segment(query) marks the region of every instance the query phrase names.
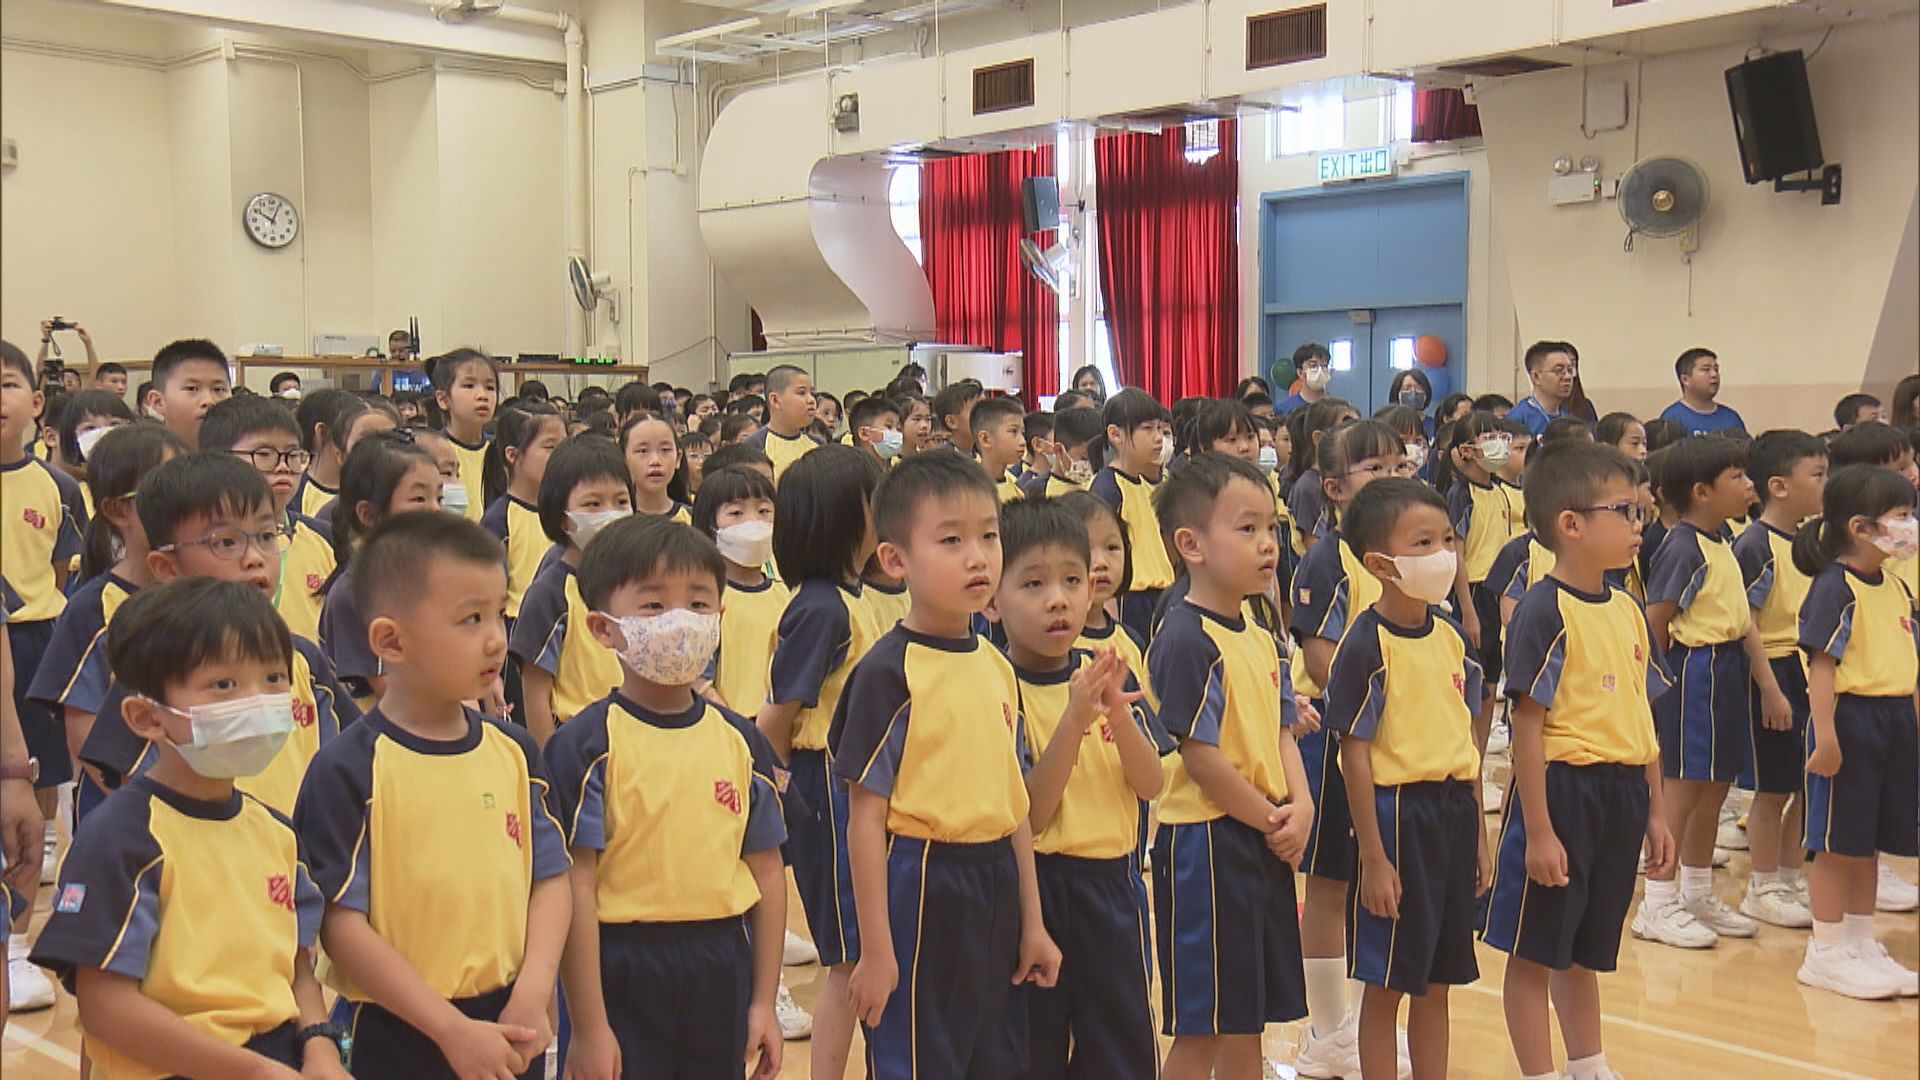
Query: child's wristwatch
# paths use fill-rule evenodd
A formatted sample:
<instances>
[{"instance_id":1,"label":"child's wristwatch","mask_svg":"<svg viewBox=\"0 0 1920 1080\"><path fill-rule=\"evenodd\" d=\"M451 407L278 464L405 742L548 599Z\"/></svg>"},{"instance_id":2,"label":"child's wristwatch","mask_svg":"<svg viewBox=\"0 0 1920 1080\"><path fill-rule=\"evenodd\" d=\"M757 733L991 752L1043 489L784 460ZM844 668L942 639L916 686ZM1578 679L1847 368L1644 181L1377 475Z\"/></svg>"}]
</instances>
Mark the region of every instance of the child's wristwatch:
<instances>
[{"instance_id":1,"label":"child's wristwatch","mask_svg":"<svg viewBox=\"0 0 1920 1080\"><path fill-rule=\"evenodd\" d=\"M0 764L0 781L19 780L37 784L40 774L40 763L36 757L28 757L25 761L12 764Z\"/></svg>"},{"instance_id":2,"label":"child's wristwatch","mask_svg":"<svg viewBox=\"0 0 1920 1080\"><path fill-rule=\"evenodd\" d=\"M348 1060L351 1044L351 1040L345 1028L333 1023L327 1022L306 1027L297 1031L296 1044L303 1051L308 1042L317 1038L325 1038L334 1044L343 1064Z\"/></svg>"}]
</instances>

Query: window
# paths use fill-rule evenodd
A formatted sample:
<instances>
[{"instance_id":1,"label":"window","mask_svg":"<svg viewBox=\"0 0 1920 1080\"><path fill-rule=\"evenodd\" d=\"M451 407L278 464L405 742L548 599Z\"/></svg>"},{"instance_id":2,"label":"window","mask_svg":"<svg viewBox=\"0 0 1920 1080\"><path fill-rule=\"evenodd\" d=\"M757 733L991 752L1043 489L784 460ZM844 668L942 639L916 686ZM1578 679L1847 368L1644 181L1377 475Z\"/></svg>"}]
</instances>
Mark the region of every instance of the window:
<instances>
[{"instance_id":1,"label":"window","mask_svg":"<svg viewBox=\"0 0 1920 1080\"><path fill-rule=\"evenodd\" d=\"M1184 159L1191 164L1203 164L1220 153L1219 121L1213 119L1191 121L1184 126Z\"/></svg>"},{"instance_id":2,"label":"window","mask_svg":"<svg viewBox=\"0 0 1920 1080\"><path fill-rule=\"evenodd\" d=\"M1342 338L1329 341L1328 346L1330 357L1330 369L1335 372L1349 372L1353 370L1353 343L1351 339Z\"/></svg>"},{"instance_id":3,"label":"window","mask_svg":"<svg viewBox=\"0 0 1920 1080\"><path fill-rule=\"evenodd\" d=\"M1415 101L1415 86L1410 82L1398 82L1395 87L1391 102L1392 134L1390 142L1405 143L1413 141Z\"/></svg>"},{"instance_id":4,"label":"window","mask_svg":"<svg viewBox=\"0 0 1920 1080\"><path fill-rule=\"evenodd\" d=\"M924 263L918 208L920 193L920 166L910 163L895 166L889 180L888 197L893 227L917 263Z\"/></svg>"},{"instance_id":5,"label":"window","mask_svg":"<svg viewBox=\"0 0 1920 1080\"><path fill-rule=\"evenodd\" d=\"M1389 365L1396 370L1410 370L1413 366L1415 358L1414 347L1414 337L1410 336L1392 337L1389 342Z\"/></svg>"},{"instance_id":6,"label":"window","mask_svg":"<svg viewBox=\"0 0 1920 1080\"><path fill-rule=\"evenodd\" d=\"M1294 103L1284 104L1275 115L1274 127L1270 134L1271 156L1293 156L1343 148L1345 144L1345 129L1347 105L1342 94L1334 89Z\"/></svg>"}]
</instances>

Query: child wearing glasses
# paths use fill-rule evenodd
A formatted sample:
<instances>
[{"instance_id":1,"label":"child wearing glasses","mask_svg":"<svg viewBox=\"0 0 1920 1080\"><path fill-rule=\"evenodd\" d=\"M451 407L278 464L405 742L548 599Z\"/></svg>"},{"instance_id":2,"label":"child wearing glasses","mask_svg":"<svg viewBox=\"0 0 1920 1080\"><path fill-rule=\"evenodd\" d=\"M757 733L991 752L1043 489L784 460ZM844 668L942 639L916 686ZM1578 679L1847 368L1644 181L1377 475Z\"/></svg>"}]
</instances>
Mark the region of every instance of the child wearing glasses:
<instances>
[{"instance_id":1,"label":"child wearing glasses","mask_svg":"<svg viewBox=\"0 0 1920 1080\"><path fill-rule=\"evenodd\" d=\"M271 494L274 519L289 536L272 602L295 636L315 641L323 602L321 590L336 566L330 527L292 510L297 485L312 456L302 447L298 422L281 406L258 396L229 398L210 409L202 423L199 436L202 450L229 453L252 464L266 479Z\"/></svg>"}]
</instances>

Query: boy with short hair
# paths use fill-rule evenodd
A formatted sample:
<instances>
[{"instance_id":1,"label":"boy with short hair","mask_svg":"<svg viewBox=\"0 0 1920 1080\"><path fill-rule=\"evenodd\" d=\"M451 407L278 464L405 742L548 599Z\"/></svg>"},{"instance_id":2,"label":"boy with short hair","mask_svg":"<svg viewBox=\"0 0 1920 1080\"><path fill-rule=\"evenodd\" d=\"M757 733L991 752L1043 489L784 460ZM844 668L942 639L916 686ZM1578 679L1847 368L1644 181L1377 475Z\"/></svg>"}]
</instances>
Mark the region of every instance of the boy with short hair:
<instances>
[{"instance_id":1,"label":"boy with short hair","mask_svg":"<svg viewBox=\"0 0 1920 1080\"><path fill-rule=\"evenodd\" d=\"M1715 403L1721 387L1721 371L1719 357L1709 349L1695 347L1683 351L1675 362L1675 372L1681 388L1681 397L1661 412L1660 418L1680 425L1688 435L1701 435L1729 429L1746 430L1741 416L1730 407Z\"/></svg>"},{"instance_id":2,"label":"boy with short hair","mask_svg":"<svg viewBox=\"0 0 1920 1080\"><path fill-rule=\"evenodd\" d=\"M292 503L301 476L312 457L302 446L298 421L282 407L258 396L224 400L209 410L200 428L200 443L203 450L224 452L249 462L265 477L270 488L275 519L289 537L273 592L274 605L295 635L316 640L324 597L321 591L337 566L330 528L293 510Z\"/></svg>"},{"instance_id":3,"label":"boy with short hair","mask_svg":"<svg viewBox=\"0 0 1920 1080\"><path fill-rule=\"evenodd\" d=\"M1100 411L1090 408L1071 408L1054 415L1051 431L1044 446L1035 450L1044 467L1029 470L1019 481L1022 492L1029 498L1041 496L1056 498L1075 491L1086 491L1094 479L1095 471L1088 457L1093 442L1104 438L1105 430Z\"/></svg>"},{"instance_id":4,"label":"boy with short hair","mask_svg":"<svg viewBox=\"0 0 1920 1080\"><path fill-rule=\"evenodd\" d=\"M1780 689L1753 620L1727 521L1745 514L1754 497L1743 448L1724 438L1689 438L1669 448L1662 464L1662 493L1680 515L1654 555L1648 580L1647 617L1678 689L1654 703L1667 787L1665 806L1668 824L1679 845L1678 881L1672 871L1649 871L1643 901L1631 925L1635 936L1683 948L1711 948L1719 937L1754 937L1758 930L1754 920L1727 907L1712 891L1712 858L1720 808L1728 789L1750 762L1749 680L1758 688L1764 727L1778 728L1791 725L1791 706Z\"/></svg>"},{"instance_id":5,"label":"boy with short hair","mask_svg":"<svg viewBox=\"0 0 1920 1080\"><path fill-rule=\"evenodd\" d=\"M881 395L874 395L862 399L848 409L848 425L851 444L857 448L874 455L883 463L890 463L899 457L904 445L899 408L892 400Z\"/></svg>"},{"instance_id":6,"label":"boy with short hair","mask_svg":"<svg viewBox=\"0 0 1920 1080\"><path fill-rule=\"evenodd\" d=\"M970 416L970 444L989 480L995 485L997 496L1002 503L1019 500L1022 494L1010 471L1025 455L1024 410L1016 398L990 397L982 400L974 407Z\"/></svg>"},{"instance_id":7,"label":"boy with short hair","mask_svg":"<svg viewBox=\"0 0 1920 1080\"><path fill-rule=\"evenodd\" d=\"M984 473L963 457L941 454L905 460L882 481L871 503L881 572L906 582L913 601L908 616L879 639L850 676L828 733L834 774L851 787L847 843L862 950L848 987L854 1012L866 1027L869 1074L881 1080L917 1076L917 1062L936 1062L956 1076L1005 1076L1016 1073L1019 1054L1004 1029L1011 986L1030 981L1051 988L1060 972L1061 954L1045 928L1034 868L1028 799L1020 771L1017 679L1009 662L973 631L973 618L992 600L1002 569L997 498Z\"/></svg>"},{"instance_id":8,"label":"boy with short hair","mask_svg":"<svg viewBox=\"0 0 1920 1080\"><path fill-rule=\"evenodd\" d=\"M328 903L321 936L333 968L331 980L349 1003L357 1057L381 1076L539 1075L552 1034L548 1016L571 910L563 832L547 805L549 785L540 753L525 731L464 708L463 701L487 699L506 659L504 550L481 526L449 513L393 514L369 532L350 569L356 605L368 619L369 645L389 670L387 687L378 707L327 745L311 765L293 818L313 877Z\"/></svg>"},{"instance_id":9,"label":"boy with short hair","mask_svg":"<svg viewBox=\"0 0 1920 1080\"><path fill-rule=\"evenodd\" d=\"M1053 437L1053 413L1045 411L1034 411L1026 414L1024 422L1024 435L1025 445L1022 459L1015 467L1014 478L1024 484L1033 473L1048 473L1051 464L1048 447Z\"/></svg>"},{"instance_id":10,"label":"boy with short hair","mask_svg":"<svg viewBox=\"0 0 1920 1080\"><path fill-rule=\"evenodd\" d=\"M1457 563L1447 502L1431 488L1413 479L1385 478L1367 484L1342 514L1342 535L1367 570L1382 582L1380 598L1357 617L1335 652L1325 693L1327 727L1341 733L1340 760L1359 853L1347 932L1350 975L1365 984L1358 1025L1359 1056L1366 1075L1392 1076L1397 1070L1396 1016L1402 995L1414 995L1408 1025L1410 1057L1417 1076L1446 1076L1448 1056L1448 987L1478 979L1474 953L1475 895L1484 892L1492 874L1477 783L1482 765L1472 725L1482 700L1480 667L1462 629L1432 608L1451 594ZM1433 692L1451 683L1456 694Z\"/></svg>"},{"instance_id":11,"label":"boy with short hair","mask_svg":"<svg viewBox=\"0 0 1920 1080\"><path fill-rule=\"evenodd\" d=\"M671 521L631 517L609 527L591 544L580 566L581 593L595 640L620 655L624 680L615 692L574 717L547 745L572 855L573 920L562 967L573 1028L568 1075L608 1080L633 1075L739 1076L757 1048L761 1077L778 1074L783 1045L774 1010L784 939L786 893L780 846L786 836L771 749L752 722L693 693L719 644L726 563L706 536ZM637 986L671 989L669 993L633 993Z\"/></svg>"},{"instance_id":12,"label":"boy with short hair","mask_svg":"<svg viewBox=\"0 0 1920 1080\"><path fill-rule=\"evenodd\" d=\"M815 416L815 398L811 375L797 366L784 364L773 367L766 375L765 425L745 441L766 454L773 462L776 485L788 467L821 444L821 440L808 429Z\"/></svg>"},{"instance_id":13,"label":"boy with short hair","mask_svg":"<svg viewBox=\"0 0 1920 1080\"><path fill-rule=\"evenodd\" d=\"M1837 430L1844 433L1861 424L1872 422L1885 422L1884 406L1880 399L1868 393L1852 393L1842 397L1836 405L1834 412L1835 423Z\"/></svg>"},{"instance_id":14,"label":"boy with short hair","mask_svg":"<svg viewBox=\"0 0 1920 1080\"><path fill-rule=\"evenodd\" d=\"M1822 441L1801 431L1768 431L1753 442L1748 455L1748 472L1762 507L1759 517L1732 544L1768 667L1790 706L1790 720L1784 727L1764 710L1757 685L1749 699L1752 763L1741 785L1755 793L1746 817L1752 870L1739 910L1752 918L1778 926L1805 930L1813 925L1801 869L1806 854L1800 829L1804 807L1793 796L1802 790L1805 777L1806 727L1810 711L1806 674L1798 649L1798 618L1812 581L1792 564L1791 549L1801 521L1820 513L1828 466L1828 450Z\"/></svg>"},{"instance_id":15,"label":"boy with short hair","mask_svg":"<svg viewBox=\"0 0 1920 1080\"><path fill-rule=\"evenodd\" d=\"M346 1077L338 1050L342 1032L326 1024L326 1008L311 965L323 905L287 819L237 790L235 779L258 771L294 725L288 698L292 648L283 623L258 591L236 583L197 579L145 590L128 601L107 633L111 667L131 692L120 709L126 725L154 749L155 765L108 798L77 833L62 869L52 912L32 959L57 971L76 995L94 1076L243 1076L271 1074Z\"/></svg>"},{"instance_id":16,"label":"boy with short hair","mask_svg":"<svg viewBox=\"0 0 1920 1080\"><path fill-rule=\"evenodd\" d=\"M956 449L972 445L972 412L985 397L985 390L977 380L963 379L943 388L931 398L930 407L934 420L931 446L946 445Z\"/></svg>"},{"instance_id":17,"label":"boy with short hair","mask_svg":"<svg viewBox=\"0 0 1920 1080\"><path fill-rule=\"evenodd\" d=\"M213 342L203 339L181 339L164 346L155 354L151 369L151 388L141 404L179 436L191 450L198 447L198 432L205 415L213 405L231 396L230 365L228 358Z\"/></svg>"},{"instance_id":18,"label":"boy with short hair","mask_svg":"<svg viewBox=\"0 0 1920 1080\"><path fill-rule=\"evenodd\" d=\"M1049 499L1010 502L1001 512L1004 573L988 614L1001 626L1017 681L1024 737L1019 747L1024 761L1042 914L1063 955L1061 983L1052 989L1030 989L1014 1009L1024 1009L1029 1047L1029 1075L1038 1079L1072 1076L1150 1080L1157 1073L1158 1056L1149 1001L1150 957L1145 899L1135 858L1144 802L1158 797L1162 784L1158 729L1123 658L1108 648L1095 653L1077 647L1091 602L1089 533L1079 516Z\"/></svg>"},{"instance_id":19,"label":"boy with short hair","mask_svg":"<svg viewBox=\"0 0 1920 1080\"><path fill-rule=\"evenodd\" d=\"M1149 680L1157 695L1158 715L1180 750L1157 809L1159 825L1151 859L1164 1032L1174 1039L1163 1074L1171 1080L1217 1076L1224 1080L1261 1077L1261 1035L1267 1023L1300 1019L1308 1011L1291 865L1299 859L1315 817L1305 773L1290 729L1297 719L1290 679L1273 635L1242 613L1243 598L1264 592L1279 562L1280 544L1273 494L1255 465L1223 455L1203 453L1169 476L1152 499L1156 514L1188 572L1189 592L1168 610L1147 653Z\"/></svg>"},{"instance_id":20,"label":"boy with short hair","mask_svg":"<svg viewBox=\"0 0 1920 1080\"><path fill-rule=\"evenodd\" d=\"M129 380L128 371L125 366L116 362L106 362L95 368L92 380L93 388L109 392L124 399L128 393Z\"/></svg>"},{"instance_id":21,"label":"boy with short hair","mask_svg":"<svg viewBox=\"0 0 1920 1080\"><path fill-rule=\"evenodd\" d=\"M1148 478L1149 470L1161 467L1171 456L1173 441L1168 410L1156 400L1139 389L1127 388L1110 398L1101 409L1105 437L1110 446L1106 465L1094 476L1089 489L1109 504L1124 522L1130 542L1131 566L1129 591L1119 596L1119 620L1147 641L1161 592L1175 581L1172 554L1163 538L1161 519L1157 515L1153 483ZM1264 592L1264 584L1251 592Z\"/></svg>"},{"instance_id":22,"label":"boy with short hair","mask_svg":"<svg viewBox=\"0 0 1920 1080\"><path fill-rule=\"evenodd\" d=\"M297 402L302 398L302 384L299 376L291 371L282 371L275 374L270 381L270 395L275 398Z\"/></svg>"}]
</instances>

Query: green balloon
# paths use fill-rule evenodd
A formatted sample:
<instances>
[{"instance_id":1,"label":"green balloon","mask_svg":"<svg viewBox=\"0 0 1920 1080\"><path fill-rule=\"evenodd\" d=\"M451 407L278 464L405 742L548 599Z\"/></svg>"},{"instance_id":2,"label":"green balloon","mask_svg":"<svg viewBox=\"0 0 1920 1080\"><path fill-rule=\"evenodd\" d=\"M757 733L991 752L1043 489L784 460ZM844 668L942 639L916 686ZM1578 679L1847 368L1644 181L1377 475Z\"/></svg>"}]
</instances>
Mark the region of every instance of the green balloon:
<instances>
[{"instance_id":1,"label":"green balloon","mask_svg":"<svg viewBox=\"0 0 1920 1080\"><path fill-rule=\"evenodd\" d=\"M1277 396L1286 394L1297 377L1295 365L1291 357L1285 357L1275 361L1270 368L1270 381Z\"/></svg>"}]
</instances>

